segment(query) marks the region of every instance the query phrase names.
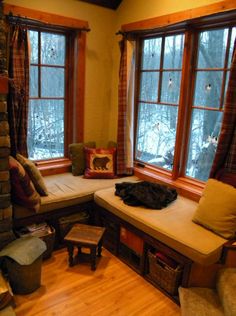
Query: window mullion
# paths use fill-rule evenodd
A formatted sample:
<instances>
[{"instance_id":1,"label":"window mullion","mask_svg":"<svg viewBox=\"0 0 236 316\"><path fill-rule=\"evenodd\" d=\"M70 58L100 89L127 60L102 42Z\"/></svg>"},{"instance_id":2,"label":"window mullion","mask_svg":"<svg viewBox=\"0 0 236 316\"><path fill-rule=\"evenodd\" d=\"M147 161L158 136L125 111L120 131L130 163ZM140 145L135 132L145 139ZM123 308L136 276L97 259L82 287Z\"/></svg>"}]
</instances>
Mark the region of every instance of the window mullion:
<instances>
[{"instance_id":1,"label":"window mullion","mask_svg":"<svg viewBox=\"0 0 236 316\"><path fill-rule=\"evenodd\" d=\"M192 31L189 30L185 32L185 45L183 57L183 64L181 84L179 106L178 119L176 135L176 143L174 159L173 174L173 179L177 179L179 177L184 175L187 158L187 150L189 137L189 133L191 120L191 110L193 97L194 85L194 66L192 66L196 64L196 57L194 53L196 51L197 43L193 41L194 35Z\"/></svg>"},{"instance_id":2,"label":"window mullion","mask_svg":"<svg viewBox=\"0 0 236 316\"><path fill-rule=\"evenodd\" d=\"M163 71L164 55L165 42L165 38L163 35L162 40L161 50L160 65L159 78L158 87L157 102L160 103L161 101L161 97L162 83Z\"/></svg>"},{"instance_id":3,"label":"window mullion","mask_svg":"<svg viewBox=\"0 0 236 316\"><path fill-rule=\"evenodd\" d=\"M38 35L38 65L39 63L38 68L38 95L40 99L41 97L41 65L40 67L41 63L41 33L39 30Z\"/></svg>"},{"instance_id":4,"label":"window mullion","mask_svg":"<svg viewBox=\"0 0 236 316\"><path fill-rule=\"evenodd\" d=\"M228 62L230 47L231 40L232 28L229 28L227 43L225 58L224 65L224 70L223 74L221 90L220 101L220 109L222 110L224 105L225 95L225 88L226 78L227 74Z\"/></svg>"}]
</instances>

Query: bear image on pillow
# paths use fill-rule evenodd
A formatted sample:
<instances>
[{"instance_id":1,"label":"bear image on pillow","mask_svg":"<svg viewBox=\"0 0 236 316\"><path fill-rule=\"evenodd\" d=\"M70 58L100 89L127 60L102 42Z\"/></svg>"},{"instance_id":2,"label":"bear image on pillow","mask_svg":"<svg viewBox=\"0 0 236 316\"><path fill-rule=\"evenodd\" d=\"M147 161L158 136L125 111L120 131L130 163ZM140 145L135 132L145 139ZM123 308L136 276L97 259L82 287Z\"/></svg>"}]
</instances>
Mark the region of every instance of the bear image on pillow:
<instances>
[{"instance_id":1,"label":"bear image on pillow","mask_svg":"<svg viewBox=\"0 0 236 316\"><path fill-rule=\"evenodd\" d=\"M102 149L104 148L90 148L86 147L85 150L86 163L86 167L84 175L85 178L106 178L110 179L116 177L115 174L115 162L116 148Z\"/></svg>"},{"instance_id":2,"label":"bear image on pillow","mask_svg":"<svg viewBox=\"0 0 236 316\"><path fill-rule=\"evenodd\" d=\"M107 156L103 157L99 157L95 156L93 159L93 164L94 170L108 170L109 168L108 169L107 165L110 161L110 160Z\"/></svg>"}]
</instances>

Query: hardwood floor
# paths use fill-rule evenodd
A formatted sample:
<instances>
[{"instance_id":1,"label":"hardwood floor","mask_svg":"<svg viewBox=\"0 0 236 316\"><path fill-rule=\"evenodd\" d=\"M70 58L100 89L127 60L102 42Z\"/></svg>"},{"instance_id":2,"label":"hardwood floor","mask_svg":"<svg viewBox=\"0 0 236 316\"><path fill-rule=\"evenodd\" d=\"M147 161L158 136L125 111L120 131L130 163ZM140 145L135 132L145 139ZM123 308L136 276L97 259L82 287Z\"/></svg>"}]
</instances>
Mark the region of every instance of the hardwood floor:
<instances>
[{"instance_id":1,"label":"hardwood floor","mask_svg":"<svg viewBox=\"0 0 236 316\"><path fill-rule=\"evenodd\" d=\"M150 284L129 267L105 249L103 249L102 256L98 262L96 271L91 271L89 263L82 263L70 268L68 265L68 257L66 249L62 249L54 252L51 258L43 262L42 270L41 287L34 292L28 295L15 295L16 306L15 311L17 316L53 316L57 315L62 316L109 316L113 315L122 316L160 316L180 316L180 308L176 304L157 289Z\"/></svg>"}]
</instances>

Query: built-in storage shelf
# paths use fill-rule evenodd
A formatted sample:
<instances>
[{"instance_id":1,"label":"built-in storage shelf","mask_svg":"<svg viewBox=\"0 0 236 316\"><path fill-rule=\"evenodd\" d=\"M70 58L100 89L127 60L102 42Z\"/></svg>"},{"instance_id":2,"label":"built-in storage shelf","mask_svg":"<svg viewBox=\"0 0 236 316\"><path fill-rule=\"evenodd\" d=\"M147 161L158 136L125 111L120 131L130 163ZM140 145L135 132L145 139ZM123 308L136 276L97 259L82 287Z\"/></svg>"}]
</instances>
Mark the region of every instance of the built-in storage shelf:
<instances>
[{"instance_id":1,"label":"built-in storage shelf","mask_svg":"<svg viewBox=\"0 0 236 316\"><path fill-rule=\"evenodd\" d=\"M132 267L137 273L142 274L142 255L141 255L137 253L126 245L121 242L119 245L118 257L128 265Z\"/></svg>"},{"instance_id":2,"label":"built-in storage shelf","mask_svg":"<svg viewBox=\"0 0 236 316\"><path fill-rule=\"evenodd\" d=\"M104 226L106 229L104 236L103 246L114 254L138 273L142 275L148 281L177 303L179 303L178 292L178 286L187 286L188 284L189 277L192 261L159 241L108 211L96 205L96 225ZM163 254L163 258L170 258L165 263L152 258L158 253Z\"/></svg>"}]
</instances>

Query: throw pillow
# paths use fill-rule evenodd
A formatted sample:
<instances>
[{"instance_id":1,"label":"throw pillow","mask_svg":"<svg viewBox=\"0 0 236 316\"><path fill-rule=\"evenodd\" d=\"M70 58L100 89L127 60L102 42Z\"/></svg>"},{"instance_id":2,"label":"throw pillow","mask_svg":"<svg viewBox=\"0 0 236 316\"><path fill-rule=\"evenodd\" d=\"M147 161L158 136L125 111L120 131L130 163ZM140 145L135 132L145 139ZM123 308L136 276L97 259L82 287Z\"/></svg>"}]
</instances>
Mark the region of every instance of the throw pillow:
<instances>
[{"instance_id":1,"label":"throw pillow","mask_svg":"<svg viewBox=\"0 0 236 316\"><path fill-rule=\"evenodd\" d=\"M40 196L35 189L33 184L23 167L17 160L10 156L9 159L9 166L11 185L11 193L12 201L17 204L21 205L29 209L34 211L38 211L40 207Z\"/></svg>"},{"instance_id":2,"label":"throw pillow","mask_svg":"<svg viewBox=\"0 0 236 316\"><path fill-rule=\"evenodd\" d=\"M219 181L214 179L209 179L207 182L201 198L193 218L194 222L203 226L206 228L211 230L224 238L228 239L236 237L236 189L232 186Z\"/></svg>"},{"instance_id":3,"label":"throw pillow","mask_svg":"<svg viewBox=\"0 0 236 316\"><path fill-rule=\"evenodd\" d=\"M43 196L47 196L48 194L47 189L42 176L39 170L35 164L30 160L19 154L17 154L16 157L19 163L23 166L30 178L33 183L35 188L40 195Z\"/></svg>"},{"instance_id":4,"label":"throw pillow","mask_svg":"<svg viewBox=\"0 0 236 316\"><path fill-rule=\"evenodd\" d=\"M94 142L88 142L86 143L74 143L69 145L69 150L70 158L72 162L72 174L75 176L83 175L85 170L85 156L84 147L96 148L96 143Z\"/></svg>"},{"instance_id":5,"label":"throw pillow","mask_svg":"<svg viewBox=\"0 0 236 316\"><path fill-rule=\"evenodd\" d=\"M109 179L114 178L116 177L115 172L116 150L116 148L102 149L104 148L87 148L86 146L85 151L86 163L86 167L84 175L85 178Z\"/></svg>"}]
</instances>

